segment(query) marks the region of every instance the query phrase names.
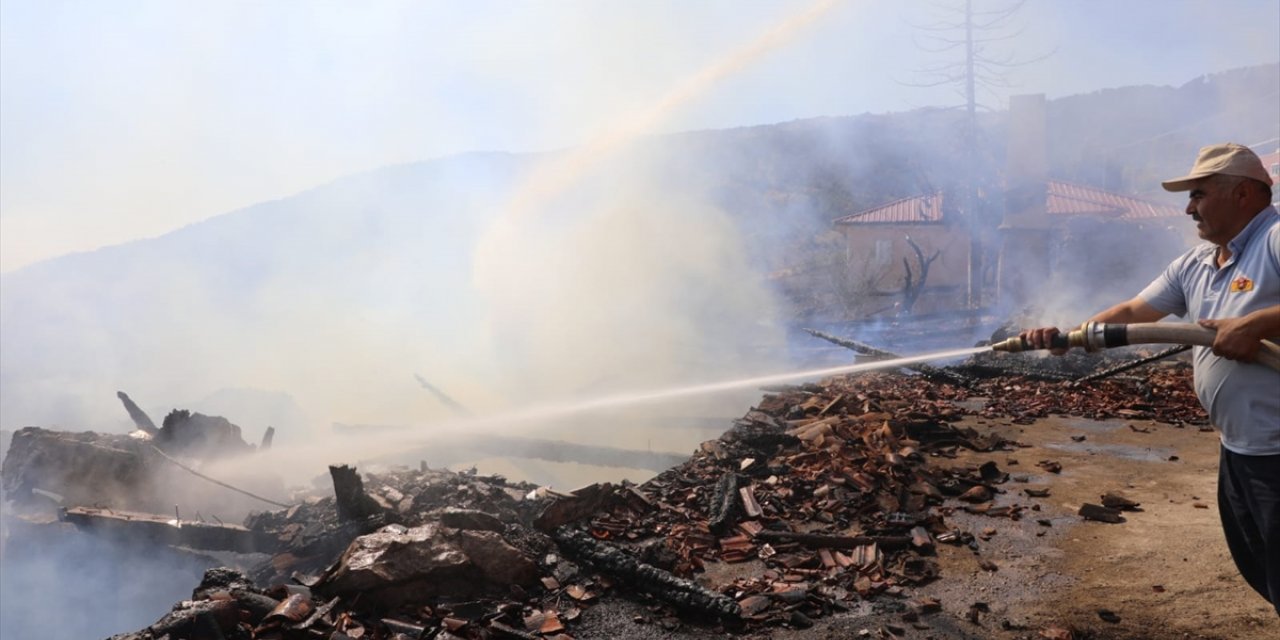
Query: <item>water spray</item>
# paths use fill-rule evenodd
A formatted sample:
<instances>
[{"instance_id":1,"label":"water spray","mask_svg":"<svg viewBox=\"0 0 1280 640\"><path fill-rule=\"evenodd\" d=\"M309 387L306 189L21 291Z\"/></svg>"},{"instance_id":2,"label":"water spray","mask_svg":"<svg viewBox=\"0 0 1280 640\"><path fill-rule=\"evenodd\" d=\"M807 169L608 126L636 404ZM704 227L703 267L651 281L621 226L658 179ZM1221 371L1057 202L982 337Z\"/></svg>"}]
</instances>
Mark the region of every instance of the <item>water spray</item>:
<instances>
[{"instance_id":1,"label":"water spray","mask_svg":"<svg viewBox=\"0 0 1280 640\"><path fill-rule=\"evenodd\" d=\"M1088 322L1078 329L1052 337L1048 349L1067 349L1079 347L1091 352L1109 348L1140 344L1177 344L1212 347L1217 331L1213 329L1185 323L1146 323L1124 324ZM1263 339L1262 347L1255 356L1255 362L1280 372L1280 345ZM1019 336L991 345L992 351L1021 352L1036 349L1024 338Z\"/></svg>"}]
</instances>

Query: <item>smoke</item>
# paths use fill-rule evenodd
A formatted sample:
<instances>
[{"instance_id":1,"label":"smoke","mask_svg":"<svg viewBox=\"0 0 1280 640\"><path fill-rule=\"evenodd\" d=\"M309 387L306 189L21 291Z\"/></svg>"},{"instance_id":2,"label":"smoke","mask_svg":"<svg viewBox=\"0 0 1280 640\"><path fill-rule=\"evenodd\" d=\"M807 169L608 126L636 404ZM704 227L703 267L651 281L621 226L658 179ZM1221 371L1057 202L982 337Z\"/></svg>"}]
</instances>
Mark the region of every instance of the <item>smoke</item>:
<instances>
[{"instance_id":1,"label":"smoke","mask_svg":"<svg viewBox=\"0 0 1280 640\"><path fill-rule=\"evenodd\" d=\"M80 533L70 525L47 525L39 531L0 509L0 563L0 636L7 638L102 638L121 632L144 628L170 610L175 600L197 585L204 570L216 562L193 553Z\"/></svg>"},{"instance_id":2,"label":"smoke","mask_svg":"<svg viewBox=\"0 0 1280 640\"><path fill-rule=\"evenodd\" d=\"M808 0L788 4L586 3L548 12L543 5L382 4L365 7L139 5L132 10L5 1L0 22L0 132L4 274L0 276L0 425L125 432L131 425L114 393L124 389L158 421L173 407L226 416L254 443L269 425L278 429L272 451L200 466L207 475L285 501L283 486L321 477L328 463L438 462L465 444L502 434L650 452L687 452L760 397L753 385L647 402L642 394L786 371L788 311L765 275L784 268L832 218L926 189L920 174L944 183L955 160L935 157L953 117L861 118L649 138L652 133L954 103L948 86L926 94L893 85L920 56L894 4L863 2L856 12ZM0 581L0 636L91 637L147 625L196 582L202 560L70 535L5 549ZM1084 69L1062 54L1050 73L1034 67L1025 91L1072 92L1130 83L1181 81L1204 66L1173 63L1183 46L1160 46L1161 56L1100 54L1105 61ZM645 479L653 469L554 462L479 451L459 463L566 488L605 478ZM231 522L252 505L171 467L164 501ZM1190 132L1139 150L1178 165L1202 142ZM1044 315L1064 317L1100 298L1102 292L1081 290ZM1098 9L1063 23L1063 42L1098 28ZM1274 58L1273 20L1249 20L1266 38L1250 45ZM469 149L563 149L554 153L458 153ZM126 243L11 270L50 255ZM1112 81L1096 75L1119 61L1129 75ZM448 396L452 404L424 390L415 373ZM1131 19L1113 25L1132 43ZM50 614L50 601L77 614ZM1232 43L1214 42L1209 61ZM1152 7L1122 10L1164 16ZM1227 133L1223 116L1210 131Z\"/></svg>"},{"instance_id":3,"label":"smoke","mask_svg":"<svg viewBox=\"0 0 1280 640\"><path fill-rule=\"evenodd\" d=\"M448 413L410 377L418 372L470 410L483 412L549 397L581 396L633 386L699 381L757 369L775 360L778 328L771 298L746 254L734 221L702 192L672 191L635 158L619 157L633 141L718 82L795 37L832 6L822 1L747 41L576 150L531 159L492 154L441 160L349 179L310 192L201 223L130 250L109 250L32 268L9 278L16 298L38 301L31 308L6 305L7 346L28 342L63 345L55 351L23 353L23 360L40 362L36 376L7 365L3 402L6 422L42 422L49 417L47 384L74 398L99 398L64 407L60 426L118 429L125 424L111 399L115 389L126 389L147 407L170 407L232 387L286 392L313 421L307 433L279 433L277 447L322 436L331 422L382 425L425 424ZM730 406L716 399L667 408L668 412L698 416ZM54 335L61 327L40 325L42 317L57 317L76 330ZM667 438L667 445L680 451L696 440ZM242 424L250 435L267 426Z\"/></svg>"}]
</instances>

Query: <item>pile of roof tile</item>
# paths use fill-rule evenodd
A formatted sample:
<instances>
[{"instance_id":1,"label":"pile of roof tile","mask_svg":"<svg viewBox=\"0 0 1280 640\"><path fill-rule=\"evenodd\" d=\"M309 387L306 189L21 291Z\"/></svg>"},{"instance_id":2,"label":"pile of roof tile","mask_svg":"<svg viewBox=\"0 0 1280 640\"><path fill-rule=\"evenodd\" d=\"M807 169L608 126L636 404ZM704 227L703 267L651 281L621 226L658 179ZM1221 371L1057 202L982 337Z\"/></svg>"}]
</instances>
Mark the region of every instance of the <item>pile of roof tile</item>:
<instances>
[{"instance_id":1,"label":"pile of roof tile","mask_svg":"<svg viewBox=\"0 0 1280 640\"><path fill-rule=\"evenodd\" d=\"M1112 378L1077 385L1066 382L1050 382L1014 377L988 379L980 383L979 392L989 398L981 415L993 418L1006 417L1023 424L1055 413L1099 420L1114 418L1152 420L1180 426L1207 424L1207 416L1197 398L1191 383L1191 368L1189 364L1178 362L1148 369L1142 379Z\"/></svg>"},{"instance_id":2,"label":"pile of roof tile","mask_svg":"<svg viewBox=\"0 0 1280 640\"><path fill-rule=\"evenodd\" d=\"M662 539L665 554L650 554L659 565L680 576L695 576L715 563L752 563L753 573L711 587L736 599L744 622L807 627L814 618L847 609L849 603L884 593L902 597L909 587L937 578L938 566L931 557L936 541L968 542L973 538L951 530L938 507L950 496L987 503L1007 476L995 470L945 470L929 465L929 454L961 446L986 451L1008 446L1003 440L952 426L964 413L948 401L963 396L958 390L945 386L907 384L898 376L864 376L857 378L838 378L769 395L718 440L706 442L688 463L659 475L640 487L648 502L621 502L579 525L597 539L629 545ZM1016 517L1016 507L1001 507L990 515Z\"/></svg>"}]
</instances>

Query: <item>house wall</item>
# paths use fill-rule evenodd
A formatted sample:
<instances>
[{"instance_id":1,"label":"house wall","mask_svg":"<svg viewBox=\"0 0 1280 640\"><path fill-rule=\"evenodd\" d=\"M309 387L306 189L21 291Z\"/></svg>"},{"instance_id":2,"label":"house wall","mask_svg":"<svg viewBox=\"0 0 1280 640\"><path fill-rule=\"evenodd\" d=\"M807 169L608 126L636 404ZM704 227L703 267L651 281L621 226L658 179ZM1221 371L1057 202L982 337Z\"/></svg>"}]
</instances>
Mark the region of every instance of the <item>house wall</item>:
<instances>
[{"instance_id":1,"label":"house wall","mask_svg":"<svg viewBox=\"0 0 1280 640\"><path fill-rule=\"evenodd\" d=\"M926 258L940 250L938 258L931 264L924 290L914 306L913 313L922 314L964 308L968 274L969 245L967 232L958 226L943 224L863 224L859 225L841 225L840 230L845 235L847 264L852 280L867 283L856 308L860 314L893 313L893 305L902 301L901 291L905 276L903 257L912 265L913 278L919 278L919 262L906 240L908 234L920 247Z\"/></svg>"}]
</instances>

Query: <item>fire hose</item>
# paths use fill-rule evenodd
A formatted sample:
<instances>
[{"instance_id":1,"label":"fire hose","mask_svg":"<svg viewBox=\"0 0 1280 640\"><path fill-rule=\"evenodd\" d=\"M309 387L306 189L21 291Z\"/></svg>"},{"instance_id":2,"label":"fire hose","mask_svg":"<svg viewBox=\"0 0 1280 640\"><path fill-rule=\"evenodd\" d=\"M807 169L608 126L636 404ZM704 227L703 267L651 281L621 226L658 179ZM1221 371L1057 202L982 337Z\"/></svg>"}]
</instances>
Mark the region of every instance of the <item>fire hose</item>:
<instances>
[{"instance_id":1,"label":"fire hose","mask_svg":"<svg viewBox=\"0 0 1280 640\"><path fill-rule=\"evenodd\" d=\"M1054 336L1048 348L1053 349L1067 349L1079 347L1089 351L1139 344L1178 344L1208 347L1213 345L1217 330L1187 323L1146 323L1124 324L1088 322L1078 329ZM1268 340L1264 340L1253 362L1280 371L1280 345ZM992 350L1007 352L1022 352L1036 349L1019 336L991 345Z\"/></svg>"}]
</instances>

